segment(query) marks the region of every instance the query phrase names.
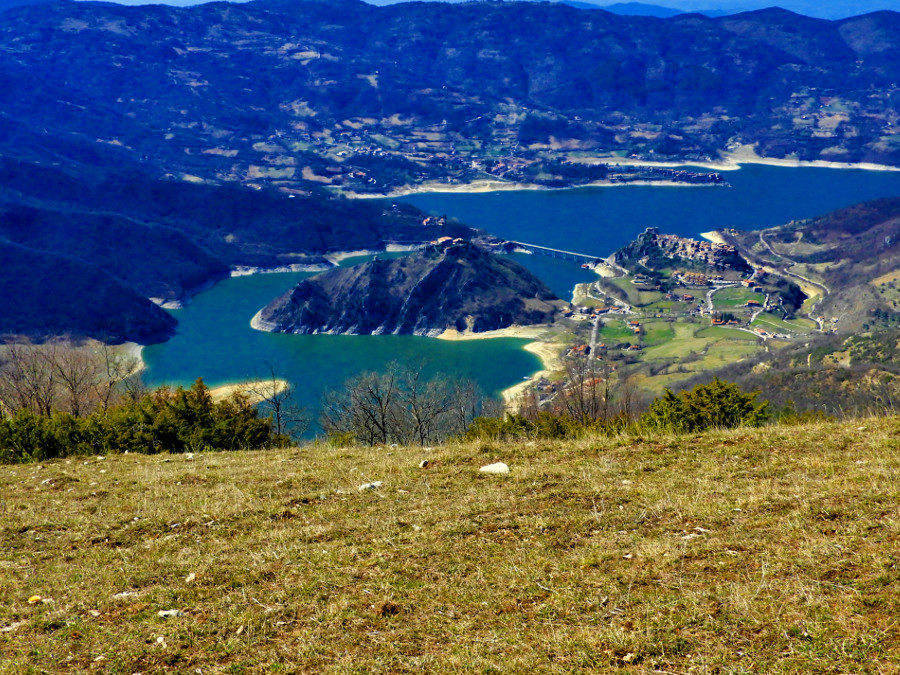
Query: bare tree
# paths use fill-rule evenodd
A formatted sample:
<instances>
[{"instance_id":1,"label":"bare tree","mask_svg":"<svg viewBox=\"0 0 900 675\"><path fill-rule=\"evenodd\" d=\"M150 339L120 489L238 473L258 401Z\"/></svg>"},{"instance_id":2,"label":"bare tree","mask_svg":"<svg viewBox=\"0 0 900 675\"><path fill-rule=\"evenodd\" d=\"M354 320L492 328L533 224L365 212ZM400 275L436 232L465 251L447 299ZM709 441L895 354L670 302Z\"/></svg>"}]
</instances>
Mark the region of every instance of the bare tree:
<instances>
[{"instance_id":1,"label":"bare tree","mask_svg":"<svg viewBox=\"0 0 900 675\"><path fill-rule=\"evenodd\" d=\"M392 442L424 445L463 433L480 410L482 403L476 386L472 383L440 377L426 379L422 374L422 368L407 367L402 369L393 363L385 373L366 373L348 381L342 390L327 393L323 401L322 426L328 434L350 434L359 442L372 445Z\"/></svg>"},{"instance_id":2,"label":"bare tree","mask_svg":"<svg viewBox=\"0 0 900 675\"><path fill-rule=\"evenodd\" d=\"M74 343L64 339L35 344L26 339L9 339L0 350L0 407L11 415L20 410L28 410L37 415L49 415L55 411L63 411L78 416L88 414L99 408L105 410L127 389L138 385L138 360L121 354L107 345L94 346Z\"/></svg>"},{"instance_id":3,"label":"bare tree","mask_svg":"<svg viewBox=\"0 0 900 675\"><path fill-rule=\"evenodd\" d=\"M359 441L371 445L388 443L394 434L393 422L396 417L397 379L396 368L391 368L383 374L366 373L348 381L342 390L328 393L323 401L322 424L327 433L349 433Z\"/></svg>"},{"instance_id":4,"label":"bare tree","mask_svg":"<svg viewBox=\"0 0 900 675\"><path fill-rule=\"evenodd\" d=\"M47 345L37 345L27 340L8 342L5 347L2 364L0 364L0 401L7 412L13 414L21 410L28 410L38 415L50 415L54 409L57 395L56 373L49 353L51 348Z\"/></svg>"},{"instance_id":5,"label":"bare tree","mask_svg":"<svg viewBox=\"0 0 900 675\"><path fill-rule=\"evenodd\" d=\"M607 419L610 415L612 391L611 382L612 370L607 362L591 357L578 357L568 359L566 363L566 384L559 397L563 412L583 424L600 419Z\"/></svg>"},{"instance_id":6,"label":"bare tree","mask_svg":"<svg viewBox=\"0 0 900 675\"><path fill-rule=\"evenodd\" d=\"M310 419L306 410L297 405L292 387L284 380L278 376L278 372L272 363L266 362L267 375L248 390L252 397L259 401L260 408L268 412L272 420L275 434L296 438L302 434L309 427Z\"/></svg>"}]
</instances>

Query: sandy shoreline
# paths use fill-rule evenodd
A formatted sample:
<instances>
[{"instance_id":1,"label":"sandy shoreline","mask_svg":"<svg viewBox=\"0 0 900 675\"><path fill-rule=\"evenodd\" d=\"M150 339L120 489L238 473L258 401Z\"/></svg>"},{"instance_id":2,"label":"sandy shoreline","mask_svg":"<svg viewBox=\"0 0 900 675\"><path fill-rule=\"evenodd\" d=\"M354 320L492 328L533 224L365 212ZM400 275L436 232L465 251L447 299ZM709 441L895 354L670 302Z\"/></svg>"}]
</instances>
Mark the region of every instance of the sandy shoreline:
<instances>
[{"instance_id":1,"label":"sandy shoreline","mask_svg":"<svg viewBox=\"0 0 900 675\"><path fill-rule=\"evenodd\" d=\"M533 385L542 378L547 376L553 371L561 368L561 345L544 340L548 329L547 326L512 326L507 328L479 333L460 333L455 330L448 330L435 337L445 340L476 340L498 338L525 338L534 340L524 345L523 349L537 356L542 361L542 368L526 379L502 391L501 395L505 405L510 406Z\"/></svg>"},{"instance_id":2,"label":"sandy shoreline","mask_svg":"<svg viewBox=\"0 0 900 675\"><path fill-rule=\"evenodd\" d=\"M511 326L506 328L489 331L479 332L465 332L461 333L453 329L448 329L439 335L433 336L437 339L452 341L460 341L477 340L497 338L515 338L534 339L544 334L547 330L547 326Z\"/></svg>"},{"instance_id":3,"label":"sandy shoreline","mask_svg":"<svg viewBox=\"0 0 900 675\"><path fill-rule=\"evenodd\" d=\"M673 162L668 161L658 162L648 160L610 156L571 158L575 162L587 164L606 164L624 166L656 168L678 168L695 167L715 171L737 171L745 164L755 164L787 168L821 168L900 172L900 167L870 163L849 163L821 160L802 160L790 158L769 158L758 155L754 145L742 145L725 154L721 161L688 160Z\"/></svg>"},{"instance_id":4,"label":"sandy shoreline","mask_svg":"<svg viewBox=\"0 0 900 675\"><path fill-rule=\"evenodd\" d=\"M272 396L286 391L290 386L289 382L283 379L269 380L253 380L216 386L210 389L210 393L214 401L218 402L226 399L236 393L243 393L250 399L251 403L256 404L261 402Z\"/></svg>"},{"instance_id":5,"label":"sandy shoreline","mask_svg":"<svg viewBox=\"0 0 900 675\"><path fill-rule=\"evenodd\" d=\"M478 180L468 183L458 184L436 183L426 183L416 186L406 186L385 194L364 194L348 192L343 193L346 197L354 199L386 199L397 198L417 194L433 193L462 194L475 194L514 191L561 191L585 188L642 187L675 187L684 188L717 187L711 183L689 183L674 181L652 181L642 180L625 182L607 181L597 181L580 185L561 187L551 187L526 183Z\"/></svg>"},{"instance_id":6,"label":"sandy shoreline","mask_svg":"<svg viewBox=\"0 0 900 675\"><path fill-rule=\"evenodd\" d=\"M699 236L708 241L719 244L727 244L726 240L718 233L720 232L713 230L715 231L701 232Z\"/></svg>"},{"instance_id":7,"label":"sandy shoreline","mask_svg":"<svg viewBox=\"0 0 900 675\"><path fill-rule=\"evenodd\" d=\"M754 164L786 168L821 168L895 172L900 171L900 167L870 163L846 163L821 160L778 159L759 156L753 146L740 146L725 155L721 161L656 161L612 156L580 157L568 158L573 162L591 165L598 164L651 168L696 168L719 172L739 171L743 165ZM665 180L658 181L644 180L621 182L606 180L564 187L550 187L526 183L497 180L479 179L468 183L454 184L439 182L429 182L418 185L405 186L384 194L365 194L350 192L343 193L346 197L356 199L387 199L427 193L472 194L512 191L555 191L594 187L717 187L714 183L693 183Z\"/></svg>"}]
</instances>

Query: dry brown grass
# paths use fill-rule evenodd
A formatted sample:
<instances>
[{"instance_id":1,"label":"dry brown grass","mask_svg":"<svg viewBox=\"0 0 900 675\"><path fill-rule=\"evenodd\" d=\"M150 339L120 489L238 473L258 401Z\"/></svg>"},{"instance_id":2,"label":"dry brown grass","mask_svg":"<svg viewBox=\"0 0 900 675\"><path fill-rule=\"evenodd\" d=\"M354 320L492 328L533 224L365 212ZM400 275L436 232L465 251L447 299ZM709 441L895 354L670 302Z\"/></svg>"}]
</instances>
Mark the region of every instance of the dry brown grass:
<instances>
[{"instance_id":1,"label":"dry brown grass","mask_svg":"<svg viewBox=\"0 0 900 675\"><path fill-rule=\"evenodd\" d=\"M449 445L432 450L311 447L281 451L180 456L125 456L0 467L3 530L0 551L0 671L7 673L61 671L134 672L567 672L629 669L639 672L898 672L900 665L900 417L849 423L718 432L699 436L602 439L555 443ZM512 465L510 477L479 474L478 467L500 459ZM356 486L375 479L385 482L380 490L360 492ZM159 610L182 609L180 618L159 618ZM34 594L53 601L28 604Z\"/></svg>"}]
</instances>

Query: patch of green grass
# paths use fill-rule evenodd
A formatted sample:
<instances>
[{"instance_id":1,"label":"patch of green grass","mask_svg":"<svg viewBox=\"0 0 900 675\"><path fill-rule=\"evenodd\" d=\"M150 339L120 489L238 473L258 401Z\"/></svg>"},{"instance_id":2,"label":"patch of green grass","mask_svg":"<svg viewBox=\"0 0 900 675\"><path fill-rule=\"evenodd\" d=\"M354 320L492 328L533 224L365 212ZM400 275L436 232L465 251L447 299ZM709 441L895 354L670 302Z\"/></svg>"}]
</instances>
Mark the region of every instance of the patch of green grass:
<instances>
[{"instance_id":1,"label":"patch of green grass","mask_svg":"<svg viewBox=\"0 0 900 675\"><path fill-rule=\"evenodd\" d=\"M754 293L745 287L728 287L720 290L713 294L712 298L714 308L720 310L726 310L744 306L751 300L755 300L761 303L765 300L764 294Z\"/></svg>"},{"instance_id":2,"label":"patch of green grass","mask_svg":"<svg viewBox=\"0 0 900 675\"><path fill-rule=\"evenodd\" d=\"M643 358L647 360L668 359L682 359L692 354L702 353L710 341L696 336L697 326L692 324L684 323L675 323L673 327L673 338L661 344L650 347L643 352Z\"/></svg>"},{"instance_id":3,"label":"patch of green grass","mask_svg":"<svg viewBox=\"0 0 900 675\"><path fill-rule=\"evenodd\" d=\"M618 319L610 320L605 319L598 331L598 340L610 344L625 342L634 343L638 342L638 338L626 322Z\"/></svg>"},{"instance_id":4,"label":"patch of green grass","mask_svg":"<svg viewBox=\"0 0 900 675\"><path fill-rule=\"evenodd\" d=\"M807 319L784 320L772 314L766 313L762 313L753 321L752 326L762 328L766 330L778 333L793 333L808 334L816 327L815 323Z\"/></svg>"},{"instance_id":5,"label":"patch of green grass","mask_svg":"<svg viewBox=\"0 0 900 675\"><path fill-rule=\"evenodd\" d=\"M721 339L747 341L755 341L760 338L749 332L723 326L709 326L696 332L697 337L702 337L714 339Z\"/></svg>"},{"instance_id":6,"label":"patch of green grass","mask_svg":"<svg viewBox=\"0 0 900 675\"><path fill-rule=\"evenodd\" d=\"M0 673L57 672L593 672L627 668L634 672L894 672L900 662L900 579L896 543L900 537L900 417L722 432L686 436L592 437L577 441L453 444L430 449L305 447L278 451L165 456L130 455L1 467ZM512 466L509 476L482 475L477 468L499 459ZM359 484L383 480L379 490L358 491ZM177 608L183 615L164 619L158 612Z\"/></svg>"},{"instance_id":7,"label":"patch of green grass","mask_svg":"<svg viewBox=\"0 0 900 675\"><path fill-rule=\"evenodd\" d=\"M644 334L644 341L648 344L656 344L668 341L675 337L675 331L672 323L661 321L655 321L651 322L647 322L643 324Z\"/></svg>"},{"instance_id":8,"label":"patch of green grass","mask_svg":"<svg viewBox=\"0 0 900 675\"><path fill-rule=\"evenodd\" d=\"M640 307L646 306L660 301L665 295L656 291L642 291L637 288L629 278L612 278L605 280L613 284L624 292L627 297L628 302L632 305Z\"/></svg>"}]
</instances>

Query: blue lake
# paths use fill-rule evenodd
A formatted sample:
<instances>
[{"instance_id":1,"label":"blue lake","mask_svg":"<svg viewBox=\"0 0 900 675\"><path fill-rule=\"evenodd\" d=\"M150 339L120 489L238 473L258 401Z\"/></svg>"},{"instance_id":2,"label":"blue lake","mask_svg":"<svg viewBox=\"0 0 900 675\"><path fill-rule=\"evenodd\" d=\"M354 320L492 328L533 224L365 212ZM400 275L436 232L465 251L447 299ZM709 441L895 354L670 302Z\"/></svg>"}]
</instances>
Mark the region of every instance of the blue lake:
<instances>
[{"instance_id":1,"label":"blue lake","mask_svg":"<svg viewBox=\"0 0 900 675\"><path fill-rule=\"evenodd\" d=\"M653 187L627 186L550 191L529 191L470 194L429 193L400 198L433 213L449 215L502 237L605 257L650 225L665 232L693 236L708 230L729 227L754 229L814 216L864 200L900 194L900 172L890 172L751 166L725 174L732 187ZM521 349L525 341L514 339L449 342L412 336L315 336L267 334L250 329L249 320L262 307L304 277L300 272L231 278L196 296L188 307L171 312L179 321L178 334L166 343L145 348L148 384L188 384L200 375L211 385L256 378L265 373L268 362L293 384L299 402L315 411L323 393L363 370L378 370L391 361L421 365L425 370L469 377L479 382L485 393L496 394L539 369L539 359ZM568 301L573 284L597 278L573 262L534 255L515 255L559 295Z\"/></svg>"}]
</instances>

